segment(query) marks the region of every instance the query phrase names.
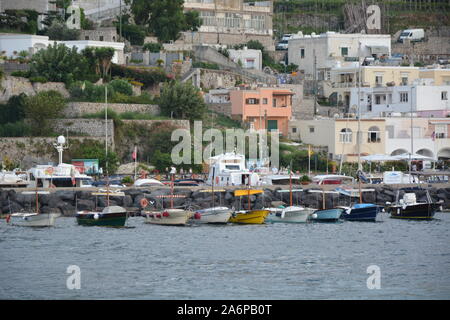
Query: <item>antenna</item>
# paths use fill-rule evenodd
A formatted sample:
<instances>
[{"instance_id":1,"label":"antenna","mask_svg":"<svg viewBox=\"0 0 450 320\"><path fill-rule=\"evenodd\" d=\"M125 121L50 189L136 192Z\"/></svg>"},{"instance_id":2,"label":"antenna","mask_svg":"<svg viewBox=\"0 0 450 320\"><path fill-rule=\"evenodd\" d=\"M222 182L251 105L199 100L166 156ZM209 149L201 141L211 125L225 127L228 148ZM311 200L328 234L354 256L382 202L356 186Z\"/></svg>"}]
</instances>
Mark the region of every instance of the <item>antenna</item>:
<instances>
[{"instance_id":1,"label":"antenna","mask_svg":"<svg viewBox=\"0 0 450 320\"><path fill-rule=\"evenodd\" d=\"M66 142L66 138L62 135L61 135L57 138L56 142L53 143L53 145L58 152L59 157L59 161L58 165L62 163L63 151L64 150L69 148L69 146Z\"/></svg>"}]
</instances>

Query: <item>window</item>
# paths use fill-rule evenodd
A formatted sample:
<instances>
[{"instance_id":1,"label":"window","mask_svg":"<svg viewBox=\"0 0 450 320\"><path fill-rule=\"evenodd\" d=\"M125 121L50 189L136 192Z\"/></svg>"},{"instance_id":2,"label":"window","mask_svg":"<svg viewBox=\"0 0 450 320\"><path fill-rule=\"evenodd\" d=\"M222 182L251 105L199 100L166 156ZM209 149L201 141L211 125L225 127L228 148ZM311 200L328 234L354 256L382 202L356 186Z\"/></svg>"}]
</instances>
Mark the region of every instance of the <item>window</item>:
<instances>
[{"instance_id":1,"label":"window","mask_svg":"<svg viewBox=\"0 0 450 320\"><path fill-rule=\"evenodd\" d=\"M370 126L368 133L368 143L377 143L381 142L381 137L379 128L375 126L371 127Z\"/></svg>"},{"instance_id":2,"label":"window","mask_svg":"<svg viewBox=\"0 0 450 320\"><path fill-rule=\"evenodd\" d=\"M104 41L104 37L102 36L100 36L100 41Z\"/></svg>"},{"instance_id":3,"label":"window","mask_svg":"<svg viewBox=\"0 0 450 320\"><path fill-rule=\"evenodd\" d=\"M201 11L200 13L200 17L202 20L202 24L206 26L216 26L217 22L216 21L215 13L212 11Z\"/></svg>"},{"instance_id":4,"label":"window","mask_svg":"<svg viewBox=\"0 0 450 320\"><path fill-rule=\"evenodd\" d=\"M375 76L375 83L376 85L381 86L383 83L383 76L379 75Z\"/></svg>"},{"instance_id":5,"label":"window","mask_svg":"<svg viewBox=\"0 0 450 320\"><path fill-rule=\"evenodd\" d=\"M348 47L342 47L341 50L341 56L344 56L342 57L348 56Z\"/></svg>"},{"instance_id":6,"label":"window","mask_svg":"<svg viewBox=\"0 0 450 320\"><path fill-rule=\"evenodd\" d=\"M297 128L295 127L292 128L292 133L297 133Z\"/></svg>"},{"instance_id":7,"label":"window","mask_svg":"<svg viewBox=\"0 0 450 320\"><path fill-rule=\"evenodd\" d=\"M301 59L304 59L305 57L305 50L306 49L302 48L300 50L300 55Z\"/></svg>"},{"instance_id":8,"label":"window","mask_svg":"<svg viewBox=\"0 0 450 320\"><path fill-rule=\"evenodd\" d=\"M408 102L408 93L406 92L401 92L400 95L400 102Z\"/></svg>"},{"instance_id":9,"label":"window","mask_svg":"<svg viewBox=\"0 0 450 320\"><path fill-rule=\"evenodd\" d=\"M309 132L312 133L316 132L315 131L315 127L311 126L309 128Z\"/></svg>"},{"instance_id":10,"label":"window","mask_svg":"<svg viewBox=\"0 0 450 320\"><path fill-rule=\"evenodd\" d=\"M85 40L89 40L89 36L85 36Z\"/></svg>"},{"instance_id":11,"label":"window","mask_svg":"<svg viewBox=\"0 0 450 320\"><path fill-rule=\"evenodd\" d=\"M276 99L273 99L273 107L276 108L277 107L277 103Z\"/></svg>"},{"instance_id":12,"label":"window","mask_svg":"<svg viewBox=\"0 0 450 320\"><path fill-rule=\"evenodd\" d=\"M435 128L436 135L436 139L445 139L447 136L447 125L443 124L445 125L436 125Z\"/></svg>"},{"instance_id":13,"label":"window","mask_svg":"<svg viewBox=\"0 0 450 320\"><path fill-rule=\"evenodd\" d=\"M340 142L344 143L348 143L352 142L352 130L348 128L345 128L340 131Z\"/></svg>"},{"instance_id":14,"label":"window","mask_svg":"<svg viewBox=\"0 0 450 320\"><path fill-rule=\"evenodd\" d=\"M408 77L406 76L402 76L401 81L401 85L404 86L408 85Z\"/></svg>"},{"instance_id":15,"label":"window","mask_svg":"<svg viewBox=\"0 0 450 320\"><path fill-rule=\"evenodd\" d=\"M447 91L442 91L441 94L441 100L448 100Z\"/></svg>"},{"instance_id":16,"label":"window","mask_svg":"<svg viewBox=\"0 0 450 320\"><path fill-rule=\"evenodd\" d=\"M259 99L253 98L250 98L246 99L246 104L255 105L255 104L259 104Z\"/></svg>"},{"instance_id":17,"label":"window","mask_svg":"<svg viewBox=\"0 0 450 320\"><path fill-rule=\"evenodd\" d=\"M263 98L263 104L268 104L268 99L267 98Z\"/></svg>"}]
</instances>

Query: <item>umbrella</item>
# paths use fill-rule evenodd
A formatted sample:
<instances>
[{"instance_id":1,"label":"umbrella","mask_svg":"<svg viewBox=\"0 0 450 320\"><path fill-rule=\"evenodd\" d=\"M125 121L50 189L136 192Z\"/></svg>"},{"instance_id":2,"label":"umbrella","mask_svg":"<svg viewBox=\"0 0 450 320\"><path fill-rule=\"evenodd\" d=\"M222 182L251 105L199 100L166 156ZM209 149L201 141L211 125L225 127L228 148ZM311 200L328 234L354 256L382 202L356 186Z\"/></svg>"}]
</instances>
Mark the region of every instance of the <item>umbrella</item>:
<instances>
[{"instance_id":1,"label":"umbrella","mask_svg":"<svg viewBox=\"0 0 450 320\"><path fill-rule=\"evenodd\" d=\"M382 154L372 154L374 155L370 155L361 157L361 159L367 161L372 162L389 161L402 160L397 157L399 156L393 156Z\"/></svg>"},{"instance_id":2,"label":"umbrella","mask_svg":"<svg viewBox=\"0 0 450 320\"><path fill-rule=\"evenodd\" d=\"M412 160L429 161L436 161L433 158L418 154L402 153L404 154L402 154L395 156L400 160Z\"/></svg>"}]
</instances>

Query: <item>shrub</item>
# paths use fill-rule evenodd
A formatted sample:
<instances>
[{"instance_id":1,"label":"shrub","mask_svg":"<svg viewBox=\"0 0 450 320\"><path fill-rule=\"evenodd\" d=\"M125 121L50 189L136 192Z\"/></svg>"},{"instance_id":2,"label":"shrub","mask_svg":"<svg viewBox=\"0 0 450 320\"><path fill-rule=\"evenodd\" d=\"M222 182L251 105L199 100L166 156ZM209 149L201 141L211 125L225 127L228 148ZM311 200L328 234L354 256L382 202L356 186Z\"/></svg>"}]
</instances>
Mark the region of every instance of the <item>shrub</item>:
<instances>
[{"instance_id":1,"label":"shrub","mask_svg":"<svg viewBox=\"0 0 450 320\"><path fill-rule=\"evenodd\" d=\"M15 71L11 73L11 76L17 77L21 77L28 78L30 76L30 72L28 71Z\"/></svg>"},{"instance_id":2,"label":"shrub","mask_svg":"<svg viewBox=\"0 0 450 320\"><path fill-rule=\"evenodd\" d=\"M30 134L30 130L29 126L24 123L23 121L18 121L20 122L11 122L0 125L0 137L20 137L27 136Z\"/></svg>"},{"instance_id":3,"label":"shrub","mask_svg":"<svg viewBox=\"0 0 450 320\"><path fill-rule=\"evenodd\" d=\"M143 50L146 51L150 51L152 53L156 53L160 52L162 48L161 44L157 43L145 43L143 46Z\"/></svg>"},{"instance_id":4,"label":"shrub","mask_svg":"<svg viewBox=\"0 0 450 320\"><path fill-rule=\"evenodd\" d=\"M29 78L30 82L35 83L33 82L44 83L48 82L48 81L45 77L41 76L34 76L36 77L31 77Z\"/></svg>"},{"instance_id":5,"label":"shrub","mask_svg":"<svg viewBox=\"0 0 450 320\"><path fill-rule=\"evenodd\" d=\"M166 74L162 69L158 68L154 68L147 70L128 67L112 64L111 71L112 76L115 77L126 78L133 79L142 83L147 87L154 85L156 83L168 81L168 78Z\"/></svg>"},{"instance_id":6,"label":"shrub","mask_svg":"<svg viewBox=\"0 0 450 320\"><path fill-rule=\"evenodd\" d=\"M134 182L132 178L129 176L127 176L123 178L122 181L123 184L132 184Z\"/></svg>"},{"instance_id":7,"label":"shrub","mask_svg":"<svg viewBox=\"0 0 450 320\"><path fill-rule=\"evenodd\" d=\"M117 79L110 82L111 87L113 88L115 92L130 96L134 93L133 92L132 86L128 81L120 79Z\"/></svg>"}]
</instances>

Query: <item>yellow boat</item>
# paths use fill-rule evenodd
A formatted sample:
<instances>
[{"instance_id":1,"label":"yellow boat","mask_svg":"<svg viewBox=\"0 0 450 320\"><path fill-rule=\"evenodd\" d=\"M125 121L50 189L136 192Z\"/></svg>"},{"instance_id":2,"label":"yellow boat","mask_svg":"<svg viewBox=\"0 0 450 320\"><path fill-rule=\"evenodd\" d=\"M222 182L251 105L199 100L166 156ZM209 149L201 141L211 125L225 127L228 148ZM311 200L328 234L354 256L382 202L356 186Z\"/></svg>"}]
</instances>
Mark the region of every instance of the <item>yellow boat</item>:
<instances>
[{"instance_id":1,"label":"yellow boat","mask_svg":"<svg viewBox=\"0 0 450 320\"><path fill-rule=\"evenodd\" d=\"M233 223L244 224L263 224L265 220L265 219L269 213L269 210L264 210L260 210L240 211L234 212L232 216L230 217L229 222Z\"/></svg>"}]
</instances>

